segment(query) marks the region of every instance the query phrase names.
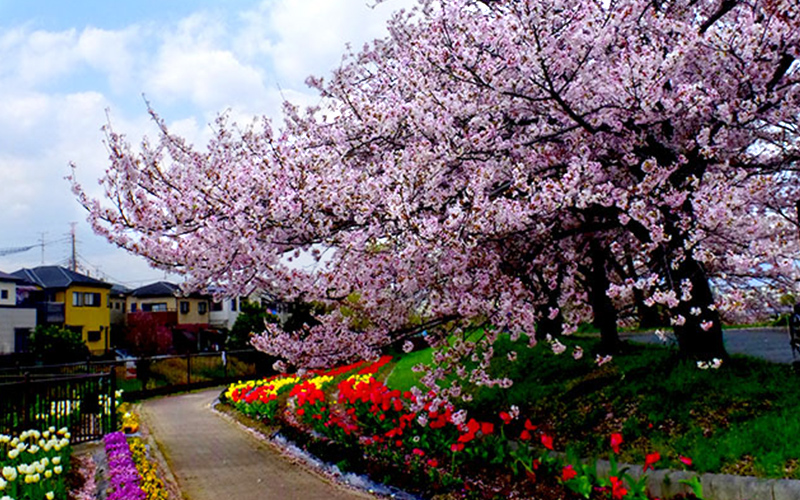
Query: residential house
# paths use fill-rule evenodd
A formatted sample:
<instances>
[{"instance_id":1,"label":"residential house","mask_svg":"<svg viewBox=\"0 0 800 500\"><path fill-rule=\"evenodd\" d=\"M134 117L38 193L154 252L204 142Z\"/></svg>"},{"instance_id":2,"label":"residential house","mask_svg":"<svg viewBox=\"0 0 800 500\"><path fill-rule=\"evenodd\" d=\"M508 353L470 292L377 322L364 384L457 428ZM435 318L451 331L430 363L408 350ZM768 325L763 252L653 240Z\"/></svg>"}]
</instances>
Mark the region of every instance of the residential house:
<instances>
[{"instance_id":1,"label":"residential house","mask_svg":"<svg viewBox=\"0 0 800 500\"><path fill-rule=\"evenodd\" d=\"M133 322L141 323L142 312L151 320L147 323L172 329L172 348L179 351L196 350L206 350L219 343L219 334L210 325L210 310L211 300L210 296L196 293L184 295L178 285L165 281L161 281L135 289L127 296L127 321L130 328L133 318L137 319Z\"/></svg>"},{"instance_id":2,"label":"residential house","mask_svg":"<svg viewBox=\"0 0 800 500\"><path fill-rule=\"evenodd\" d=\"M247 300L246 298L232 297L234 298L224 298L217 300L213 300L210 305L210 311L209 322L212 327L230 330L238 316L242 301Z\"/></svg>"},{"instance_id":3,"label":"residential house","mask_svg":"<svg viewBox=\"0 0 800 500\"><path fill-rule=\"evenodd\" d=\"M131 290L121 285L115 284L110 288L108 309L109 307L111 331L110 344L112 348L118 347L122 344L126 322L126 302Z\"/></svg>"},{"instance_id":4,"label":"residential house","mask_svg":"<svg viewBox=\"0 0 800 500\"><path fill-rule=\"evenodd\" d=\"M34 268L17 270L12 275L23 280L29 287L24 302L35 306L37 311L37 325L58 325L79 332L92 354L102 354L109 350L110 316L108 307L110 290L112 285L69 269L58 266L42 266Z\"/></svg>"},{"instance_id":5,"label":"residential house","mask_svg":"<svg viewBox=\"0 0 800 500\"><path fill-rule=\"evenodd\" d=\"M248 296L236 297L225 297L222 289L211 287L208 291L216 297L221 295L225 298L215 299L211 302L210 326L230 331L239 315L242 309L242 304L248 302L255 304L259 304L267 313L276 317L279 323L283 324L290 318L293 304L281 301L272 295L266 292L254 292Z\"/></svg>"},{"instance_id":6,"label":"residential house","mask_svg":"<svg viewBox=\"0 0 800 500\"><path fill-rule=\"evenodd\" d=\"M36 325L36 309L18 303L19 298L17 289L23 280L14 276L0 272L0 354L7 354L26 351L28 337Z\"/></svg>"}]
</instances>

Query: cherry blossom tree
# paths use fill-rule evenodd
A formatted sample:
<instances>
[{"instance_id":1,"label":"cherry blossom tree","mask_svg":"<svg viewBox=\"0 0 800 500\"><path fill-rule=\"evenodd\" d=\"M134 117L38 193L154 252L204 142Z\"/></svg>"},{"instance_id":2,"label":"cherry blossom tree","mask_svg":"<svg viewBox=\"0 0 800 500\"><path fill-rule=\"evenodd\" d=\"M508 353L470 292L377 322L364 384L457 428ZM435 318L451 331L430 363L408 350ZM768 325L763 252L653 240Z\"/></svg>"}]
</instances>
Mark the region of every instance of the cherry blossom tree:
<instances>
[{"instance_id":1,"label":"cherry blossom tree","mask_svg":"<svg viewBox=\"0 0 800 500\"><path fill-rule=\"evenodd\" d=\"M426 383L452 369L480 384L510 384L487 376L494 341L500 332L533 337L536 330L569 334L580 321L593 320L610 344L615 343L619 307L630 303L666 309L683 353L703 359L725 356L719 312L744 308L756 282L789 289L795 284L797 251L798 147L800 8L795 0L422 0L412 12L398 12L389 23L389 36L349 55L329 79L309 78L324 100L319 107L303 110L286 103L284 125L277 131L267 117L242 127L221 116L207 148L198 150L170 132L154 112L162 134L136 148L111 128L106 129L111 166L102 180L106 200L90 199L76 182L74 188L98 234L162 267L185 272L192 287L214 282L242 294L265 287L287 299L316 301L329 307L320 325L290 333L269 329L254 345L297 364L324 364L355 356L374 356L380 347L426 330L433 343L448 341ZM313 271L295 265L306 254L318 261ZM466 374L460 362L470 357L477 368ZM480 340L464 333L484 326ZM460 395L461 386L453 384L450 396Z\"/></svg>"}]
</instances>

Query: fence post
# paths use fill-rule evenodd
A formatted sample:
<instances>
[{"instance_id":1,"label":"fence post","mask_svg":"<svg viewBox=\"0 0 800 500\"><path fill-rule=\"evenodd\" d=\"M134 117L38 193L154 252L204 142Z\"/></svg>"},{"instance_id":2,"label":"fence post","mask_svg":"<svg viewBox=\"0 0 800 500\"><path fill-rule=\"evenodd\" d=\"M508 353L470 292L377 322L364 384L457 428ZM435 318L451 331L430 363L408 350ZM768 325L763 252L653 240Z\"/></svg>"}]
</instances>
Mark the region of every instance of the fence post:
<instances>
[{"instance_id":1,"label":"fence post","mask_svg":"<svg viewBox=\"0 0 800 500\"><path fill-rule=\"evenodd\" d=\"M117 427L117 419L116 396L116 389L117 385L116 378L116 369L117 367L115 363L112 367L109 374L110 378L111 406L110 424L110 428L107 432L112 432L116 431Z\"/></svg>"},{"instance_id":2,"label":"fence post","mask_svg":"<svg viewBox=\"0 0 800 500\"><path fill-rule=\"evenodd\" d=\"M30 419L30 405L32 401L30 379L30 372L26 371L24 374L23 383L23 403L22 412L23 414L21 430L26 430L31 428Z\"/></svg>"},{"instance_id":3,"label":"fence post","mask_svg":"<svg viewBox=\"0 0 800 500\"><path fill-rule=\"evenodd\" d=\"M191 353L187 351L187 385L191 385Z\"/></svg>"}]
</instances>

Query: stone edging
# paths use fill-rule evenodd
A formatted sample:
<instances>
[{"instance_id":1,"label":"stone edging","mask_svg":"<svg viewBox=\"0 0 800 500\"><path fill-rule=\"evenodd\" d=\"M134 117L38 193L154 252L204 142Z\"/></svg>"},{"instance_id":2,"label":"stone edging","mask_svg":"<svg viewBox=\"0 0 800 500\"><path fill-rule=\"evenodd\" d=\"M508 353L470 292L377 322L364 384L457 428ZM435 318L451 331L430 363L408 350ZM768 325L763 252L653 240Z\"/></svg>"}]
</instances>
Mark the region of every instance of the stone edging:
<instances>
[{"instance_id":1,"label":"stone edging","mask_svg":"<svg viewBox=\"0 0 800 500\"><path fill-rule=\"evenodd\" d=\"M637 480L645 473L648 477L648 489L651 495L661 498L668 498L683 493L687 493L691 491L681 480L688 480L696 476L700 479L705 500L800 500L800 480L784 479L766 479L749 476L743 476L724 474L699 474L692 472L677 470L657 470L644 473L642 465L619 464L619 468L627 468L627 473ZM610 469L609 461L598 461L597 466L598 474L607 475Z\"/></svg>"}]
</instances>

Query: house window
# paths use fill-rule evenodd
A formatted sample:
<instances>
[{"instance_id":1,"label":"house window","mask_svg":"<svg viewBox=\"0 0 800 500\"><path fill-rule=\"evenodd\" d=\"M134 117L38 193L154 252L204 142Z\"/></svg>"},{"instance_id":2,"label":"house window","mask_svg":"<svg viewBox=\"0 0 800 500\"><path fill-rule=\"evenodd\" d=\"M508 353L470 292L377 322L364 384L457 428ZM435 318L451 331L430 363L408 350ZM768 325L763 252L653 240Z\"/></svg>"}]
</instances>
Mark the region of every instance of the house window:
<instances>
[{"instance_id":1,"label":"house window","mask_svg":"<svg viewBox=\"0 0 800 500\"><path fill-rule=\"evenodd\" d=\"M101 340L101 332L99 331L88 331L87 334L87 341L90 342L97 342Z\"/></svg>"},{"instance_id":2,"label":"house window","mask_svg":"<svg viewBox=\"0 0 800 500\"><path fill-rule=\"evenodd\" d=\"M181 301L180 304L180 310L181 314L188 314L190 311L190 302L186 301Z\"/></svg>"},{"instance_id":3,"label":"house window","mask_svg":"<svg viewBox=\"0 0 800 500\"><path fill-rule=\"evenodd\" d=\"M0 290L0 299L8 299L9 296L8 291L8 290L3 289L5 290Z\"/></svg>"},{"instance_id":4,"label":"house window","mask_svg":"<svg viewBox=\"0 0 800 500\"><path fill-rule=\"evenodd\" d=\"M142 311L149 312L165 312L168 310L167 303L146 303L141 305Z\"/></svg>"},{"instance_id":5,"label":"house window","mask_svg":"<svg viewBox=\"0 0 800 500\"><path fill-rule=\"evenodd\" d=\"M218 312L223 310L223 304L220 302L212 302L210 308L211 312Z\"/></svg>"},{"instance_id":6,"label":"house window","mask_svg":"<svg viewBox=\"0 0 800 500\"><path fill-rule=\"evenodd\" d=\"M207 311L207 303L205 302L199 302L198 305L198 313L201 314L201 315L206 313Z\"/></svg>"},{"instance_id":7,"label":"house window","mask_svg":"<svg viewBox=\"0 0 800 500\"><path fill-rule=\"evenodd\" d=\"M137 302L136 304L135 302L131 304L131 312L136 312L137 310Z\"/></svg>"},{"instance_id":8,"label":"house window","mask_svg":"<svg viewBox=\"0 0 800 500\"><path fill-rule=\"evenodd\" d=\"M72 305L75 307L100 307L101 303L101 293L81 292L73 292L72 297Z\"/></svg>"},{"instance_id":9,"label":"house window","mask_svg":"<svg viewBox=\"0 0 800 500\"><path fill-rule=\"evenodd\" d=\"M90 307L100 307L101 303L101 293L83 293L83 306Z\"/></svg>"}]
</instances>

